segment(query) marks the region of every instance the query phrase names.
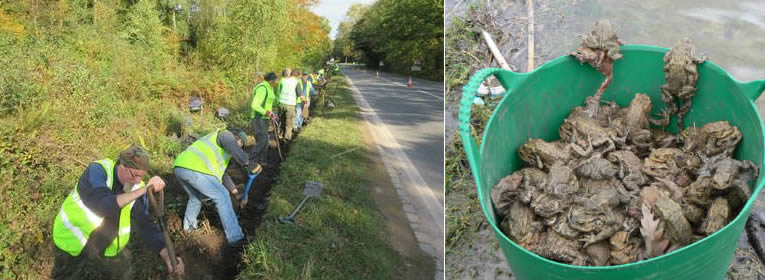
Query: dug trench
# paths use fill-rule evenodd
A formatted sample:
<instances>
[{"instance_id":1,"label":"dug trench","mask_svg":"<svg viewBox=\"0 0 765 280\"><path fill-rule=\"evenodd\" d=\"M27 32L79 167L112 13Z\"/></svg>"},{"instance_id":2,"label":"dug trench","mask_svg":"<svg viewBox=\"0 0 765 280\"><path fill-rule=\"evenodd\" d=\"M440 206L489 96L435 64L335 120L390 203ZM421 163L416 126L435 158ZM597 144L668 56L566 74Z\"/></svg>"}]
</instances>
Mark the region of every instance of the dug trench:
<instances>
[{"instance_id":1,"label":"dug trench","mask_svg":"<svg viewBox=\"0 0 765 280\"><path fill-rule=\"evenodd\" d=\"M165 201L167 226L177 255L182 258L185 269L183 279L234 279L241 270L241 254L249 242L242 247L234 247L227 245L221 222L214 203L210 200L204 201L198 219L199 228L191 232L183 232L183 219L188 198L187 193L180 187L173 173L159 174L166 181L165 194ZM264 168L262 173L254 179L248 194L248 201L244 208L239 208L239 200L232 196L232 203L242 229L253 243L257 238L257 230L263 220L263 216L269 205L270 192L280 171L281 161L277 149L270 147L267 151L267 160L273 164ZM166 279L168 274L165 266L161 259L139 240L130 243L134 253L132 265L136 271L137 279ZM244 189L247 177L243 170L232 161L227 171L237 186L240 194ZM289 148L289 143L280 143L281 155L286 158Z\"/></svg>"}]
</instances>

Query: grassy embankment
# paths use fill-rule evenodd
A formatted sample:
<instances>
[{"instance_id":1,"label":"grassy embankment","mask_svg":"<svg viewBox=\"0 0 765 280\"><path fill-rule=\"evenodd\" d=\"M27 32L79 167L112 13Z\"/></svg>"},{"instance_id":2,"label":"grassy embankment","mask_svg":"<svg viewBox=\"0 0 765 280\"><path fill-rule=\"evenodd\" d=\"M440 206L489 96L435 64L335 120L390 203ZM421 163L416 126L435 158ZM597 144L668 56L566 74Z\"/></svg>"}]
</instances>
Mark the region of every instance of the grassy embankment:
<instances>
[{"instance_id":1,"label":"grassy embankment","mask_svg":"<svg viewBox=\"0 0 765 280\"><path fill-rule=\"evenodd\" d=\"M242 261L246 268L239 274L239 279L263 278L268 279L396 279L402 263L401 257L388 243L385 236L385 226L381 214L376 210L369 181L370 163L363 148L330 159L334 155L363 146L360 117L343 77L337 77L330 83L341 83L333 97L338 106L324 116L317 114L309 126L305 128L291 145L289 157L282 162L280 174L272 189L271 204L257 233L257 239L247 249ZM297 226L280 224L277 218L289 214L302 198L303 185L308 180L319 181L324 187L318 199L310 199L297 216Z\"/></svg>"}]
</instances>

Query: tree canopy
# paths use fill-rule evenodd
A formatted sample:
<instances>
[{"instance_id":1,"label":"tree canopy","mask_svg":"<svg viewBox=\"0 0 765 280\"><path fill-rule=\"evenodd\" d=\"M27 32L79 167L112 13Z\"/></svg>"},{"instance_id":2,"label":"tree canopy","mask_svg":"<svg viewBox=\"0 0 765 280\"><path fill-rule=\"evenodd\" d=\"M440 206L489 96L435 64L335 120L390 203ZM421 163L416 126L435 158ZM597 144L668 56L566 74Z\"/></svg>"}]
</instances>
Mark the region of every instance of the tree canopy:
<instances>
[{"instance_id":1,"label":"tree canopy","mask_svg":"<svg viewBox=\"0 0 765 280\"><path fill-rule=\"evenodd\" d=\"M411 73L410 68L416 61L420 62L422 69L421 76L437 79L443 79L443 0L380 0L371 5L356 4L350 7L346 14L345 20L339 25L337 36L334 42L333 56L341 60L349 59L362 61L369 66L378 67L380 61L384 62L384 68L401 73Z\"/></svg>"}]
</instances>

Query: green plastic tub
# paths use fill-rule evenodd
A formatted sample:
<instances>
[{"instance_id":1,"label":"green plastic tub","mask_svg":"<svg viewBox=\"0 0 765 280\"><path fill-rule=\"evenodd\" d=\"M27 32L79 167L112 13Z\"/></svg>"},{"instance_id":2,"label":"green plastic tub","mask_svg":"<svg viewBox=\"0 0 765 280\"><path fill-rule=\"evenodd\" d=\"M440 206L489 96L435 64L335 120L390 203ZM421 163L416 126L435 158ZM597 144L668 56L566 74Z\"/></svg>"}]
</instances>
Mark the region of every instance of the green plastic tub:
<instances>
[{"instance_id":1,"label":"green plastic tub","mask_svg":"<svg viewBox=\"0 0 765 280\"><path fill-rule=\"evenodd\" d=\"M501 232L490 198L490 189L505 176L523 167L522 161L517 155L517 150L530 136L550 141L558 139L558 128L573 107L583 105L586 97L594 94L605 77L588 65L582 65L572 57L562 56L545 64L530 73L516 73L501 69L490 68L478 71L464 88L459 114L459 128L465 150L477 184L477 193L484 213L495 234L515 277L520 280L533 279L672 279L723 279L757 195L764 186L762 173L754 184L752 197L733 221L719 231L695 243L660 257L624 265L601 267L574 266L548 260L526 250L513 242ZM712 121L726 120L740 129L744 136L735 153L735 158L749 160L761 166L765 157L763 122L753 102L765 88L765 79L744 83L736 80L714 63L708 61L699 66L698 90L691 110L685 118L685 124L701 126ZM636 93L647 93L653 102L653 113L659 113L664 106L660 98L660 87L665 83L663 56L669 49L651 46L629 45L621 47L624 58L616 61L614 67L614 78L602 100L614 100L621 106L627 106ZM479 148L471 135L469 124L475 94L481 82L493 74L509 92L497 106L488 123ZM669 125L674 129L675 119Z\"/></svg>"}]
</instances>

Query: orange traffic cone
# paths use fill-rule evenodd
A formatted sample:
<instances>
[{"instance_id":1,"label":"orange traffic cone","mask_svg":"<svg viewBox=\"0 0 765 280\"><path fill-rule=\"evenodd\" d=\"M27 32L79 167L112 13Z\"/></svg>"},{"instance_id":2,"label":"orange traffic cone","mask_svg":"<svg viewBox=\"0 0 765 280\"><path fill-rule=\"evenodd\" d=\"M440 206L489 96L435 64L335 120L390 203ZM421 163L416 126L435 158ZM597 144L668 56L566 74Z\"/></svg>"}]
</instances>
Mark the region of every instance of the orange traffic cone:
<instances>
[{"instance_id":1,"label":"orange traffic cone","mask_svg":"<svg viewBox=\"0 0 765 280\"><path fill-rule=\"evenodd\" d=\"M410 75L408 78L407 84L407 88L413 88L413 85L412 80Z\"/></svg>"}]
</instances>

